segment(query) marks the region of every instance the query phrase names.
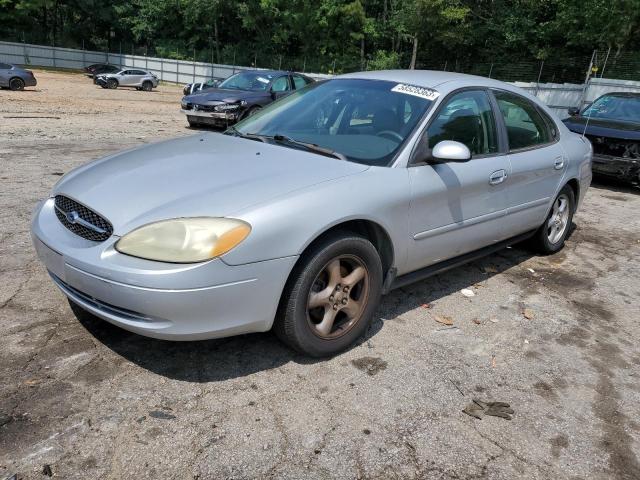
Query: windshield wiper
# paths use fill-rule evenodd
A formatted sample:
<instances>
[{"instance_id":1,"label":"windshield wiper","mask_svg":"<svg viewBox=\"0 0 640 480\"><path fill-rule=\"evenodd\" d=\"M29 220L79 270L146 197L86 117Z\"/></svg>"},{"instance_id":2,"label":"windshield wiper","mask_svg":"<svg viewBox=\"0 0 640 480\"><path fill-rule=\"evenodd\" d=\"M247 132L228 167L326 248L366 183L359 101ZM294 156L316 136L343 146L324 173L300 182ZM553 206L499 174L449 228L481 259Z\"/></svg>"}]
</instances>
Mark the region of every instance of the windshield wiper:
<instances>
[{"instance_id":1,"label":"windshield wiper","mask_svg":"<svg viewBox=\"0 0 640 480\"><path fill-rule=\"evenodd\" d=\"M348 160L346 156L338 152L324 148L312 143L302 142L280 134L276 134L272 136L249 133L241 133L235 126L231 126L224 134L230 134L238 137L267 143L271 140L277 143L293 145L304 148L306 150L326 156L333 157L342 160Z\"/></svg>"},{"instance_id":2,"label":"windshield wiper","mask_svg":"<svg viewBox=\"0 0 640 480\"><path fill-rule=\"evenodd\" d=\"M302 147L308 151L321 154L321 155L333 157L342 160L347 160L346 156L336 151L324 148L312 143L303 142L296 140L284 135L276 134L271 137L277 143L294 145Z\"/></svg>"},{"instance_id":3,"label":"windshield wiper","mask_svg":"<svg viewBox=\"0 0 640 480\"><path fill-rule=\"evenodd\" d=\"M266 143L271 137L248 133L243 133L238 130L235 126L230 126L224 134L231 134L238 137L252 140L259 141Z\"/></svg>"}]
</instances>

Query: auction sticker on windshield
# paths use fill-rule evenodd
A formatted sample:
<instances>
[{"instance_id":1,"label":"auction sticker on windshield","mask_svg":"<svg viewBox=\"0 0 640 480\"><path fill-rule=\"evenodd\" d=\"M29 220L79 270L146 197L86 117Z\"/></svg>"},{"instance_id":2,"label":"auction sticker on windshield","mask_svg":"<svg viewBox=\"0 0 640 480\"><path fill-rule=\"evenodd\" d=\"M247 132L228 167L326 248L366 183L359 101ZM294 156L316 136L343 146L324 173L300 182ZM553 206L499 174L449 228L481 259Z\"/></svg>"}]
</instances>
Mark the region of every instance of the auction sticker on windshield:
<instances>
[{"instance_id":1,"label":"auction sticker on windshield","mask_svg":"<svg viewBox=\"0 0 640 480\"><path fill-rule=\"evenodd\" d=\"M429 100L434 100L439 97L439 93L433 89L404 84L398 84L390 90L394 92L403 93L415 96Z\"/></svg>"}]
</instances>

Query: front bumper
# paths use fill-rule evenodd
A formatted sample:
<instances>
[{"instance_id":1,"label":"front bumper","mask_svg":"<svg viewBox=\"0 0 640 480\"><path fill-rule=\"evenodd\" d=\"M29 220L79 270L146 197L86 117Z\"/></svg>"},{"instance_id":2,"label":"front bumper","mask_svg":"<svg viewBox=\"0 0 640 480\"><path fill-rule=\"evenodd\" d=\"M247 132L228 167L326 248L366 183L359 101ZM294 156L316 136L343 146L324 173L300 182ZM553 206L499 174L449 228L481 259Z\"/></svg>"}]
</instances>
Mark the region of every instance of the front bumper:
<instances>
[{"instance_id":1,"label":"front bumper","mask_svg":"<svg viewBox=\"0 0 640 480\"><path fill-rule=\"evenodd\" d=\"M238 122L242 114L240 111L236 112L206 112L202 111L181 109L181 113L193 118L196 122L220 126L230 125Z\"/></svg>"},{"instance_id":2,"label":"front bumper","mask_svg":"<svg viewBox=\"0 0 640 480\"><path fill-rule=\"evenodd\" d=\"M170 340L200 340L270 330L283 287L297 257L289 257L237 266L229 266L221 259L195 264L171 264L149 261L120 254L113 247L118 238L113 236L104 242L98 243L83 239L66 229L58 220L53 211L53 199L48 199L37 209L32 222L32 239L38 255L56 284L68 298L96 316L135 333L151 337Z\"/></svg>"},{"instance_id":3,"label":"front bumper","mask_svg":"<svg viewBox=\"0 0 640 480\"><path fill-rule=\"evenodd\" d=\"M593 154L592 166L593 172L599 174L617 178L623 180L635 182L640 181L640 159L626 158Z\"/></svg>"}]
</instances>

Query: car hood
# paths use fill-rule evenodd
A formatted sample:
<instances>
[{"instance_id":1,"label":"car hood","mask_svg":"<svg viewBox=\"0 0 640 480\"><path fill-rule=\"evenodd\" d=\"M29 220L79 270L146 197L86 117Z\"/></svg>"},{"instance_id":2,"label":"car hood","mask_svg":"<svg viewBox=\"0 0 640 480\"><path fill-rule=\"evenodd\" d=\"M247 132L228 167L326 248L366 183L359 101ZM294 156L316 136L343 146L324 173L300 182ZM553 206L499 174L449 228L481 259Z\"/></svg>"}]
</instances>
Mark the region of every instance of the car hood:
<instances>
[{"instance_id":1,"label":"car hood","mask_svg":"<svg viewBox=\"0 0 640 480\"><path fill-rule=\"evenodd\" d=\"M260 92L244 90L230 89L222 89L213 87L188 96L184 99L190 103L203 104L210 102L218 102L233 103L239 101L262 97L269 96L269 92Z\"/></svg>"},{"instance_id":2,"label":"car hood","mask_svg":"<svg viewBox=\"0 0 640 480\"><path fill-rule=\"evenodd\" d=\"M585 133L586 135L608 137L629 140L640 140L640 123L611 120L592 118L588 119L582 116L568 118L563 121L567 127L572 131L581 134Z\"/></svg>"},{"instance_id":3,"label":"car hood","mask_svg":"<svg viewBox=\"0 0 640 480\"><path fill-rule=\"evenodd\" d=\"M163 219L194 216L229 216L236 212L296 190L366 170L369 166L322 156L308 152L217 133L207 133L149 145L113 155L82 166L64 176L54 188L53 195L63 194L85 205L106 218L112 223L115 235L122 235L142 225Z\"/></svg>"}]
</instances>

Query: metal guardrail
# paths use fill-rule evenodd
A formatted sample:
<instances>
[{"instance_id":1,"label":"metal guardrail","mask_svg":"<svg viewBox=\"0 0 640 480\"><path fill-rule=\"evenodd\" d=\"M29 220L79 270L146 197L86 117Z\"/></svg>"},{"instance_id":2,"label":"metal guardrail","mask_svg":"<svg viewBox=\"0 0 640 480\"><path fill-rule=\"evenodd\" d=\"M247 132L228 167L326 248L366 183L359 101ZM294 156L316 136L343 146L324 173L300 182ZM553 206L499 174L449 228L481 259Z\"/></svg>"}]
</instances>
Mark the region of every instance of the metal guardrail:
<instances>
[{"instance_id":1,"label":"metal guardrail","mask_svg":"<svg viewBox=\"0 0 640 480\"><path fill-rule=\"evenodd\" d=\"M34 66L75 69L81 69L90 64L97 63L108 63L123 67L144 69L157 75L162 81L176 83L185 83L205 81L211 78L225 78L239 71L255 68L233 65L227 65L152 57L73 49L13 42L0 42L0 61L14 64ZM309 77L317 79L328 78L329 75L305 73Z\"/></svg>"}]
</instances>

